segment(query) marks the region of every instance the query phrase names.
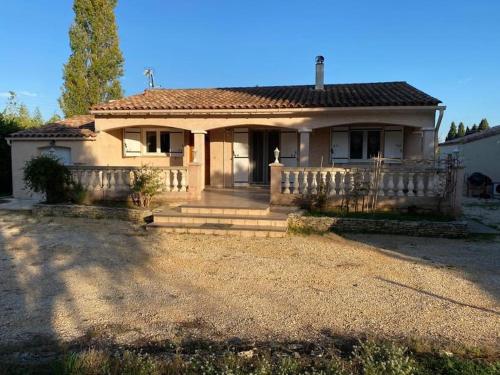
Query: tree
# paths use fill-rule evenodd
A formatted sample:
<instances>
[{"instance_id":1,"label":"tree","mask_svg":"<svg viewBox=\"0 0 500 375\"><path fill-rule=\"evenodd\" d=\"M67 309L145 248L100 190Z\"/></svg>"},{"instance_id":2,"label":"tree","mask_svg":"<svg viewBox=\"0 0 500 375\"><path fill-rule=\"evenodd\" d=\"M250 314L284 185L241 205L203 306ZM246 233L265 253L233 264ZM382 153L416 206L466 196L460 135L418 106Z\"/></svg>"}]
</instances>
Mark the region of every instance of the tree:
<instances>
[{"instance_id":1,"label":"tree","mask_svg":"<svg viewBox=\"0 0 500 375\"><path fill-rule=\"evenodd\" d=\"M122 97L123 93L119 79L123 74L123 68L124 60L119 47L119 41L114 12L118 0L74 0L73 8L75 15L74 22L69 31L71 54L67 63L64 67L62 95L58 101L66 117L82 114L86 114L91 106L100 102Z\"/></svg>"},{"instance_id":2,"label":"tree","mask_svg":"<svg viewBox=\"0 0 500 375\"><path fill-rule=\"evenodd\" d=\"M483 131L489 129L489 124L486 118L483 118L480 123L478 129L478 131Z\"/></svg>"},{"instance_id":3,"label":"tree","mask_svg":"<svg viewBox=\"0 0 500 375\"><path fill-rule=\"evenodd\" d=\"M474 124L471 129L471 134L476 133L478 130L478 128L476 124Z\"/></svg>"},{"instance_id":4,"label":"tree","mask_svg":"<svg viewBox=\"0 0 500 375\"><path fill-rule=\"evenodd\" d=\"M457 137L461 137L465 136L465 127L463 123L464 122L460 122L458 127L457 136Z\"/></svg>"},{"instance_id":5,"label":"tree","mask_svg":"<svg viewBox=\"0 0 500 375\"><path fill-rule=\"evenodd\" d=\"M16 93L13 91L9 91L10 95L8 99L5 107L2 113L5 121L10 121L16 123L17 126L21 128L28 128L41 126L44 123L42 115L38 107L34 111L32 115L28 108L25 104L18 101Z\"/></svg>"},{"instance_id":6,"label":"tree","mask_svg":"<svg viewBox=\"0 0 500 375\"><path fill-rule=\"evenodd\" d=\"M14 119L14 118L6 116L4 113L0 113L0 194L6 194L8 195L12 193L12 175L11 152L11 148L5 139L7 137L12 133L22 129Z\"/></svg>"},{"instance_id":7,"label":"tree","mask_svg":"<svg viewBox=\"0 0 500 375\"><path fill-rule=\"evenodd\" d=\"M57 122L61 120L61 116L59 114L55 113L47 120L46 124L52 124Z\"/></svg>"},{"instance_id":8,"label":"tree","mask_svg":"<svg viewBox=\"0 0 500 375\"><path fill-rule=\"evenodd\" d=\"M466 128L465 135L470 135L471 133L471 131L468 125Z\"/></svg>"},{"instance_id":9,"label":"tree","mask_svg":"<svg viewBox=\"0 0 500 375\"><path fill-rule=\"evenodd\" d=\"M457 137L457 130L455 122L452 122L450 126L450 128L448 134L446 138L446 141L451 140Z\"/></svg>"}]
</instances>

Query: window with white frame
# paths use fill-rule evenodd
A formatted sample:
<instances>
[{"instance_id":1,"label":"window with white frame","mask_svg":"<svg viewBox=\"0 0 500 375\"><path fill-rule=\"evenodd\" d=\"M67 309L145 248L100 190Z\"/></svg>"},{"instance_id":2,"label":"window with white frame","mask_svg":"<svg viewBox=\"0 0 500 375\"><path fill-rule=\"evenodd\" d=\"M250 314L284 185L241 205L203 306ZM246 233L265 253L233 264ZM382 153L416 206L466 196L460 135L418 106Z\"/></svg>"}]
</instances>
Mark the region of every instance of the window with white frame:
<instances>
[{"instance_id":1,"label":"window with white frame","mask_svg":"<svg viewBox=\"0 0 500 375\"><path fill-rule=\"evenodd\" d=\"M143 155L148 156L183 156L184 140L184 131L175 129L155 128L149 128L145 129L141 128L128 128L124 130L124 136L123 140L124 156L139 156Z\"/></svg>"},{"instance_id":2,"label":"window with white frame","mask_svg":"<svg viewBox=\"0 0 500 375\"><path fill-rule=\"evenodd\" d=\"M403 154L403 131L401 127L391 126L376 128L348 127L336 127L332 128L331 137L331 158L332 162L337 163L361 162L367 161L381 153L385 157L397 159L401 159Z\"/></svg>"}]
</instances>

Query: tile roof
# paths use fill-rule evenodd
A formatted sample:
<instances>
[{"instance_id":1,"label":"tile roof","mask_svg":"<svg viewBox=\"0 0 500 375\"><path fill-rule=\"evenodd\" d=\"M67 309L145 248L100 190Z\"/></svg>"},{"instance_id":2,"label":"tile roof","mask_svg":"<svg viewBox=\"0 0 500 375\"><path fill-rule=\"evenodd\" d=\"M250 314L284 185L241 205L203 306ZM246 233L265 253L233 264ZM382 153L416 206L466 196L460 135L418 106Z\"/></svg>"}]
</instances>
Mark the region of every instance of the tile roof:
<instances>
[{"instance_id":1,"label":"tile roof","mask_svg":"<svg viewBox=\"0 0 500 375\"><path fill-rule=\"evenodd\" d=\"M94 116L90 115L78 115L80 116L75 116L53 123L36 128L25 129L14 133L9 136L12 138L51 138L55 137L74 138L91 138L95 137Z\"/></svg>"},{"instance_id":2,"label":"tile roof","mask_svg":"<svg viewBox=\"0 0 500 375\"><path fill-rule=\"evenodd\" d=\"M218 109L265 109L298 108L347 107L386 106L433 106L439 104L440 100L432 97L405 82L382 82L380 83L334 84L324 86L324 90L315 90L313 85L290 86L246 87L223 88L187 89L152 89L140 94L92 106L92 111L139 110L203 110Z\"/></svg>"},{"instance_id":3,"label":"tile roof","mask_svg":"<svg viewBox=\"0 0 500 375\"><path fill-rule=\"evenodd\" d=\"M498 125L485 130L454 139L440 143L439 146L444 146L456 144L462 144L471 142L490 137L496 135L500 134L500 125Z\"/></svg>"}]
</instances>

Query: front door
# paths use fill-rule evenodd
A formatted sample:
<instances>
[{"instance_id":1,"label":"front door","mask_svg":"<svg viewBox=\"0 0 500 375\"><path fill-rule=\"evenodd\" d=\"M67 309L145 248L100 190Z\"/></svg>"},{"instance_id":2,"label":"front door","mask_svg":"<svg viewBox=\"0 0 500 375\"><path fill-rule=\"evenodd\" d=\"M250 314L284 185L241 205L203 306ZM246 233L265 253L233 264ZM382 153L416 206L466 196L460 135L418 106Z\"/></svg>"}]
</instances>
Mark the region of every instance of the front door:
<instances>
[{"instance_id":1,"label":"front door","mask_svg":"<svg viewBox=\"0 0 500 375\"><path fill-rule=\"evenodd\" d=\"M234 186L243 186L248 185L249 181L250 164L249 153L249 134L247 128L238 128L234 130L233 139L233 170Z\"/></svg>"}]
</instances>

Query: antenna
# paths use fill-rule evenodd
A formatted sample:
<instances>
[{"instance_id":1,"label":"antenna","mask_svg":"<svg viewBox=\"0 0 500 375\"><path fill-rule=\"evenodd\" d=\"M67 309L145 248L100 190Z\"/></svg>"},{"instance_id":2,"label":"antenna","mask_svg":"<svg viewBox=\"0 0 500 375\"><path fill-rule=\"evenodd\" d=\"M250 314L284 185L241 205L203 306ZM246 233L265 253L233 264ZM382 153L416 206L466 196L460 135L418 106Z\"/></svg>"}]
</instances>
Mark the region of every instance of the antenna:
<instances>
[{"instance_id":1,"label":"antenna","mask_svg":"<svg viewBox=\"0 0 500 375\"><path fill-rule=\"evenodd\" d=\"M151 68L146 68L144 71L144 75L148 77L148 82L149 88L155 88L154 73L153 69Z\"/></svg>"}]
</instances>

